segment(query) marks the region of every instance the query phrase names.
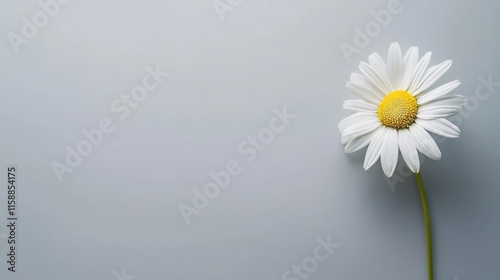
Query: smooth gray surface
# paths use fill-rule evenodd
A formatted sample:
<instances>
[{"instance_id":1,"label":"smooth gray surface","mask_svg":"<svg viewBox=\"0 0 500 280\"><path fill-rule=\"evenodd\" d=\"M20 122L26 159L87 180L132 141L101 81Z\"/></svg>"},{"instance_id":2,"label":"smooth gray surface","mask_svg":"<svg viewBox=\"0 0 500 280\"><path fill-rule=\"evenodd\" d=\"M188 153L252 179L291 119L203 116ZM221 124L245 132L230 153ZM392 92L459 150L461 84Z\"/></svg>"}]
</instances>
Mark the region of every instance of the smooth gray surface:
<instances>
[{"instance_id":1,"label":"smooth gray surface","mask_svg":"<svg viewBox=\"0 0 500 280\"><path fill-rule=\"evenodd\" d=\"M393 14L389 23L348 63L339 46L343 42L353 44L355 26L362 28L374 19L370 12L385 9L390 1L263 1L233 0L234 8L219 17L211 1L111 1L83 0L61 5L57 14L15 53L8 38L9 31L21 34L22 17L32 18L40 8L37 1L3 1L0 5L0 60L1 122L0 161L2 182L6 182L6 166L18 165L18 192L17 273L6 271L6 188L0 190L0 279L128 279L116 276L123 271L137 280L164 279L282 279L285 272L314 254L318 237L340 244L311 274L309 279L425 279L427 271L423 217L415 179L397 171L398 181L386 181L379 163L366 172L362 170L363 152L345 156L336 124L350 113L342 109L343 100L355 97L344 88L350 74L374 50L385 58L389 44L397 40L405 51L412 45L433 53L432 65L451 58L455 63L440 83L459 78L463 82L456 93L476 98L454 122L460 122L462 137L439 144L444 155L441 161L424 160L422 171L429 198L434 229L436 280L497 279L500 275L500 197L499 148L500 86L487 98L478 99L473 95L481 77L500 81L499 1L400 1L401 13ZM202 189L211 179L209 172L222 170L231 159L239 163L242 170L187 226L178 208L181 203L192 205L193 188ZM60 183L50 164L65 161L67 144L73 148L84 139L82 129L95 129L103 118L111 119L116 128ZM147 66L157 66L171 74L123 120L109 108L113 101L143 82ZM285 108L296 117L252 160L238 152L239 144L268 126L276 111Z\"/></svg>"}]
</instances>

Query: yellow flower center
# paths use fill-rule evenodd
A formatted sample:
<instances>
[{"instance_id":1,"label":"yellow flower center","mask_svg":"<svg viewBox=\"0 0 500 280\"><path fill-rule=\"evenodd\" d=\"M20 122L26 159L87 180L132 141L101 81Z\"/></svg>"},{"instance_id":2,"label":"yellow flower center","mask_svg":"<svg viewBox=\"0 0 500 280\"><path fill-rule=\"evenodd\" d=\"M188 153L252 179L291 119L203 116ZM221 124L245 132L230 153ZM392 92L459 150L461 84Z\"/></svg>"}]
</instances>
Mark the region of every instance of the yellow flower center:
<instances>
[{"instance_id":1,"label":"yellow flower center","mask_svg":"<svg viewBox=\"0 0 500 280\"><path fill-rule=\"evenodd\" d=\"M418 107L417 101L415 97L409 93L403 90L397 90L390 93L384 98L380 104L377 112L379 118L383 125L397 129L408 128L415 120L417 115Z\"/></svg>"}]
</instances>

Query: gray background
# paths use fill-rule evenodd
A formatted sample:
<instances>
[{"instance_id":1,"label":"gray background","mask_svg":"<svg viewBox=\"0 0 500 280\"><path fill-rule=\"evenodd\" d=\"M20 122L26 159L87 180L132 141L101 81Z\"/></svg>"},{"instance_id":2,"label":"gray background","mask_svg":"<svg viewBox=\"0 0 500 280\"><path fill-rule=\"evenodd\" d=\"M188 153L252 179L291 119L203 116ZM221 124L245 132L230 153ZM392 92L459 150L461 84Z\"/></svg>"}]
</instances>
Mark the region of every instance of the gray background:
<instances>
[{"instance_id":1,"label":"gray background","mask_svg":"<svg viewBox=\"0 0 500 280\"><path fill-rule=\"evenodd\" d=\"M385 58L389 44L397 40L405 51L412 45L433 53L432 65L451 58L455 63L440 83L459 78L463 83L456 92L473 98L480 76L500 81L499 1L401 1L402 10L348 63L339 46L343 42L353 44L356 26L363 29L373 18L370 12L387 9L388 1L351 1L245 0L219 18L211 0L177 1L73 1L60 7L60 11L15 54L7 36L10 31L21 35L22 17L31 18L40 8L37 1L2 1L0 5L0 55L1 181L6 182L6 166L18 165L18 273L6 271L6 187L0 191L0 279L118 279L114 273L124 270L136 280L169 279L281 279L284 272L313 254L318 239L329 237L340 246L310 275L310 279L425 279L427 271L423 217L415 179L402 169L395 172L400 181L387 181L378 163L367 172L362 169L364 152L345 156L336 124L350 113L342 109L343 100L355 97L344 88L350 74L374 50ZM442 161L424 160L422 172L428 193L434 229L436 279L497 279L500 275L500 208L498 128L500 98L498 86L489 98L470 103L463 114L453 120L461 126L462 137L441 143ZM192 204L193 188L201 188L211 180L208 172L222 170L230 159L240 162L243 171L187 225L178 210L179 203ZM117 127L60 183L51 168L52 161L64 162L66 145L73 147L84 138L81 130L96 128L100 120L109 117ZM110 111L111 102L142 82L146 67L158 65L171 74L123 121ZM237 150L238 144L267 127L274 110L284 108L297 117L248 163Z\"/></svg>"}]
</instances>

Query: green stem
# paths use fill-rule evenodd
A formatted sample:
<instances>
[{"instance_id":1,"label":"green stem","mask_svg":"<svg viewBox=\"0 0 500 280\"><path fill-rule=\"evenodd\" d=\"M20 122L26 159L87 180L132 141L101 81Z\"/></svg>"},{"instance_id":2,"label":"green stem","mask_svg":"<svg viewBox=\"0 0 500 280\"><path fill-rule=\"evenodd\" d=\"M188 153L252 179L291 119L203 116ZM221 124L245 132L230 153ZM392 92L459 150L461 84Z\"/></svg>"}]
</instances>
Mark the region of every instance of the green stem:
<instances>
[{"instance_id":1,"label":"green stem","mask_svg":"<svg viewBox=\"0 0 500 280\"><path fill-rule=\"evenodd\" d=\"M430 218L428 206L427 199L423 184L422 178L420 173L416 173L416 176L419 189L421 197L424 214L426 227L427 246L428 260L428 278L429 280L433 280L433 269L432 246L432 240L431 231Z\"/></svg>"}]
</instances>

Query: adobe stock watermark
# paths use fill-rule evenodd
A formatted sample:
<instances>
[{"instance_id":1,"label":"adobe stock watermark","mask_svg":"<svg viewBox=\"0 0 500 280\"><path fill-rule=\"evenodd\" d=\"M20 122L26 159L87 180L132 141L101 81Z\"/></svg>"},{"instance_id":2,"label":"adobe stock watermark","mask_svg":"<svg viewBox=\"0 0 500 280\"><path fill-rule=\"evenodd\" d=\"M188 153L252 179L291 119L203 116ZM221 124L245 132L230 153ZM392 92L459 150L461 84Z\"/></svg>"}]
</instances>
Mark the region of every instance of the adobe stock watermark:
<instances>
[{"instance_id":1,"label":"adobe stock watermark","mask_svg":"<svg viewBox=\"0 0 500 280\"><path fill-rule=\"evenodd\" d=\"M232 159L226 162L224 170L210 171L208 175L211 179L201 189L196 187L192 189L194 195L190 203L180 203L178 209L186 224L190 225L193 214L197 216L210 204L211 200L215 198L220 194L221 190L228 187L232 178L240 174L243 170L242 164L237 160ZM281 111L273 109L273 116L270 120L267 126L259 130L257 134L249 136L237 146L237 151L239 155L244 157L245 162L251 163L257 157L258 153L262 151L275 139L275 135L282 132L296 116L287 112L286 105Z\"/></svg>"},{"instance_id":2,"label":"adobe stock watermark","mask_svg":"<svg viewBox=\"0 0 500 280\"><path fill-rule=\"evenodd\" d=\"M409 168L406 164L401 156L399 156L398 159L397 167L392 177L388 177L384 176L386 180L391 191L391 192L395 192L396 191L396 187L395 186L399 183L403 183L408 177L416 175ZM419 156L420 166L422 166L423 162L426 161L426 156Z\"/></svg>"},{"instance_id":3,"label":"adobe stock watermark","mask_svg":"<svg viewBox=\"0 0 500 280\"><path fill-rule=\"evenodd\" d=\"M220 20L222 21L225 19L224 14L228 12L232 12L236 8L242 4L243 0L216 0L212 2L212 4Z\"/></svg>"},{"instance_id":4,"label":"adobe stock watermark","mask_svg":"<svg viewBox=\"0 0 500 280\"><path fill-rule=\"evenodd\" d=\"M326 261L333 254L334 250L340 247L340 244L332 242L329 234L325 240L319 237L316 240L318 244L313 251L312 255L307 257L303 259L299 265L293 264L290 269L285 271L282 275L282 280L304 280L309 278L313 273L317 271L319 264Z\"/></svg>"},{"instance_id":5,"label":"adobe stock watermark","mask_svg":"<svg viewBox=\"0 0 500 280\"><path fill-rule=\"evenodd\" d=\"M387 4L387 9L383 9L379 11L371 10L370 14L373 19L365 23L363 29L357 26L354 27L354 36L352 44L342 41L339 45L340 49L349 64L352 60L352 56L355 54L358 54L371 43L371 40L380 34L381 30L389 25L394 15L398 15L403 11L403 7L401 5L400 0L389 0Z\"/></svg>"},{"instance_id":6,"label":"adobe stock watermark","mask_svg":"<svg viewBox=\"0 0 500 280\"><path fill-rule=\"evenodd\" d=\"M500 87L500 81L493 81L493 74L490 73L486 78L482 76L478 76L478 82L474 90L474 94L467 96L467 102L464 107L458 114L453 116L448 119L459 127L462 125L464 119L468 119L472 114L473 112L477 111L481 102L486 100L490 98L493 92L495 92L496 88ZM437 137L436 141L439 143L445 142L447 138L443 137Z\"/></svg>"},{"instance_id":7,"label":"adobe stock watermark","mask_svg":"<svg viewBox=\"0 0 500 280\"><path fill-rule=\"evenodd\" d=\"M37 2L40 8L40 9L34 13L31 19L24 17L21 18L23 24L22 25L20 31L20 35L14 32L10 32L6 35L15 53L17 53L21 50L19 48L22 44L26 44L37 35L39 34L40 30L46 26L53 17L57 16L62 6L68 4L71 0L41 0Z\"/></svg>"},{"instance_id":8,"label":"adobe stock watermark","mask_svg":"<svg viewBox=\"0 0 500 280\"><path fill-rule=\"evenodd\" d=\"M486 77L482 76L478 76L478 81L473 94L467 96L467 102L463 109L458 113L448 118L450 122L451 122L460 128L464 119L468 119L474 112L478 110L480 103L491 97L491 96L500 85L500 81L493 81L493 74L489 73ZM391 178L385 178L392 192L396 191L395 184L402 183L409 177L414 175L413 174L400 158L398 163L398 167ZM434 139L437 144L441 144L447 141L449 138L439 135L435 135ZM425 160L425 156L420 157L421 163Z\"/></svg>"},{"instance_id":9,"label":"adobe stock watermark","mask_svg":"<svg viewBox=\"0 0 500 280\"><path fill-rule=\"evenodd\" d=\"M124 267L123 269L122 267L121 272L122 273L117 273L119 272L114 269L110 271L113 275L114 277L110 279L112 280L131 280L135 279L135 276L129 275L128 276L126 272Z\"/></svg>"},{"instance_id":10,"label":"adobe stock watermark","mask_svg":"<svg viewBox=\"0 0 500 280\"><path fill-rule=\"evenodd\" d=\"M61 163L57 161L53 161L51 165L56 176L59 182L63 182L63 174L70 173L81 164L84 158L90 155L95 147L101 145L106 135L114 131L116 127L115 123L110 117L103 117L95 127L89 130L85 129L82 130L82 139L73 146L68 145L65 147L66 153L65 161ZM158 88L165 78L170 74L161 70L159 64L154 68L148 66L145 68L146 74L143 78L141 84L130 89L129 93L125 93L111 102L110 106L110 110L119 120L123 121L130 115L131 111L137 108L148 96L151 92Z\"/></svg>"}]
</instances>

